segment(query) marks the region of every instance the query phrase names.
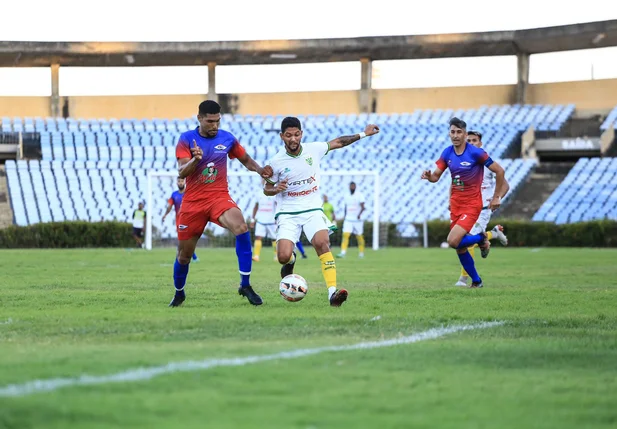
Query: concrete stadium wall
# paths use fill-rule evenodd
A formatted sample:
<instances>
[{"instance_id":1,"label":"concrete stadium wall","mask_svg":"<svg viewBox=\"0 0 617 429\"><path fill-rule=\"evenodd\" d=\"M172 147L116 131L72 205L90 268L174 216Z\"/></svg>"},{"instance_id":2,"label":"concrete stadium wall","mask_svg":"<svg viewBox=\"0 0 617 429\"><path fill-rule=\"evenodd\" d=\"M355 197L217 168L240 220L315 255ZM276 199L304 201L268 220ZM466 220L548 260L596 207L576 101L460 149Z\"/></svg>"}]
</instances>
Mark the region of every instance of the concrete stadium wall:
<instances>
[{"instance_id":1,"label":"concrete stadium wall","mask_svg":"<svg viewBox=\"0 0 617 429\"><path fill-rule=\"evenodd\" d=\"M338 114L359 113L358 91L324 91L322 92L267 93L238 94L238 109L237 113L242 114L302 115L311 114Z\"/></svg>"},{"instance_id":2,"label":"concrete stadium wall","mask_svg":"<svg viewBox=\"0 0 617 429\"><path fill-rule=\"evenodd\" d=\"M10 96L0 96L0 116L17 117L34 117L38 116L42 117L46 117L50 115L50 97L30 97L26 96L22 97Z\"/></svg>"},{"instance_id":3,"label":"concrete stadium wall","mask_svg":"<svg viewBox=\"0 0 617 429\"><path fill-rule=\"evenodd\" d=\"M489 86L374 90L378 113L410 112L416 109L459 108L476 108L482 105L509 104L515 102L516 89L514 85ZM207 96L196 95L109 96L77 96L68 98L70 115L77 118L186 118L196 115L197 106ZM239 114L297 114L359 113L359 91L325 91L319 92L237 94L233 104ZM529 85L527 103L538 104L563 104L574 103L579 110L607 110L617 105L617 79ZM0 97L0 116L43 117L50 115L50 97Z\"/></svg>"}]
</instances>

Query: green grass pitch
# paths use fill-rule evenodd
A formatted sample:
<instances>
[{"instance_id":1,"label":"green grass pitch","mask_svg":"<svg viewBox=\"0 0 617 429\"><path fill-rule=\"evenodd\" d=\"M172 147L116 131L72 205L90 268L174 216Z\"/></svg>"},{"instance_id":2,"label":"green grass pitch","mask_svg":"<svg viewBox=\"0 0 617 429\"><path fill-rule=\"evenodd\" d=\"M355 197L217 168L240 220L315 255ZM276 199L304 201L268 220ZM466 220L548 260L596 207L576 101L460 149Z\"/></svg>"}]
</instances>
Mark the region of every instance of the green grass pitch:
<instances>
[{"instance_id":1,"label":"green grass pitch","mask_svg":"<svg viewBox=\"0 0 617 429\"><path fill-rule=\"evenodd\" d=\"M145 381L70 387L18 397L0 396L0 428L305 428L614 428L617 424L617 251L594 249L493 249L488 259L477 263L486 288L478 290L453 287L460 271L454 251L438 249L382 249L359 261L353 248L345 260L337 260L339 286L349 289L349 301L341 308L330 308L317 257L309 247L309 260L299 260L295 271L309 281L309 293L303 301L289 304L278 295L279 265L270 260L271 249L265 248L253 269L253 284L266 303L254 308L237 294L238 273L233 249L197 249L202 262L191 265L184 307L171 310L173 249L141 250L13 250L0 252L0 388L39 379L113 374L133 368L158 366L170 362L265 355L285 351L396 338L447 325L463 325L495 320L504 321L504 326L460 332L430 340L384 348L330 352L290 359L164 375Z\"/></svg>"}]
</instances>

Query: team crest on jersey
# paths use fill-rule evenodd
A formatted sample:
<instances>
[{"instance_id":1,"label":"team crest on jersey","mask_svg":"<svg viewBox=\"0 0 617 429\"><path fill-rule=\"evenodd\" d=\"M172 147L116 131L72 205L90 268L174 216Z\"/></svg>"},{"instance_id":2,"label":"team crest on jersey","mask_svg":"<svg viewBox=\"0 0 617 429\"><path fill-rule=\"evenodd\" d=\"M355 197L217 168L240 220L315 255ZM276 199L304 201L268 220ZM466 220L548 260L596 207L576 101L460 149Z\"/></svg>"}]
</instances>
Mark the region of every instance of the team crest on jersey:
<instances>
[{"instance_id":1,"label":"team crest on jersey","mask_svg":"<svg viewBox=\"0 0 617 429\"><path fill-rule=\"evenodd\" d=\"M464 161L459 164L462 166L470 166L471 164L471 163Z\"/></svg>"},{"instance_id":2,"label":"team crest on jersey","mask_svg":"<svg viewBox=\"0 0 617 429\"><path fill-rule=\"evenodd\" d=\"M305 158L305 160L308 164L308 165L312 166L313 164L313 162L312 157L307 157L309 158Z\"/></svg>"},{"instance_id":3,"label":"team crest on jersey","mask_svg":"<svg viewBox=\"0 0 617 429\"><path fill-rule=\"evenodd\" d=\"M290 168L286 167L283 171L282 173L285 174L290 172L291 171Z\"/></svg>"},{"instance_id":4,"label":"team crest on jersey","mask_svg":"<svg viewBox=\"0 0 617 429\"><path fill-rule=\"evenodd\" d=\"M214 147L217 150L222 151L226 149L227 147L221 144L218 145Z\"/></svg>"},{"instance_id":5,"label":"team crest on jersey","mask_svg":"<svg viewBox=\"0 0 617 429\"><path fill-rule=\"evenodd\" d=\"M218 170L215 167L215 166L214 162L210 162L209 164L208 162L206 169L204 169L202 173L203 179L203 183L208 184L208 183L212 183L215 181L218 174Z\"/></svg>"}]
</instances>

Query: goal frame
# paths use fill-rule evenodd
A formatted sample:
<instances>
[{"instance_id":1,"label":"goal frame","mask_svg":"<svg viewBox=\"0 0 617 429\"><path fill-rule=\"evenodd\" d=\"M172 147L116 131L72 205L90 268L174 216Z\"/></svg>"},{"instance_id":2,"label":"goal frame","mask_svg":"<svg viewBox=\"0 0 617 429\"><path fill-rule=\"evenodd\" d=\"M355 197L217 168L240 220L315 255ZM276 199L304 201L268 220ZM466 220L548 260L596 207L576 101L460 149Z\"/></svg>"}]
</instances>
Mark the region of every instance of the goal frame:
<instances>
[{"instance_id":1,"label":"goal frame","mask_svg":"<svg viewBox=\"0 0 617 429\"><path fill-rule=\"evenodd\" d=\"M329 170L320 172L320 176L341 176L345 177L352 176L369 176L374 178L373 202L374 206L373 211L373 231L372 250L379 250L379 230L380 208L380 176L378 171L364 170L353 170L333 171ZM147 219L145 235L145 245L147 250L152 250L152 230L153 208L153 180L157 177L178 177L178 170L148 170L147 177L147 198L146 205ZM257 173L247 171L235 172L231 171L226 174L230 177L252 176Z\"/></svg>"}]
</instances>

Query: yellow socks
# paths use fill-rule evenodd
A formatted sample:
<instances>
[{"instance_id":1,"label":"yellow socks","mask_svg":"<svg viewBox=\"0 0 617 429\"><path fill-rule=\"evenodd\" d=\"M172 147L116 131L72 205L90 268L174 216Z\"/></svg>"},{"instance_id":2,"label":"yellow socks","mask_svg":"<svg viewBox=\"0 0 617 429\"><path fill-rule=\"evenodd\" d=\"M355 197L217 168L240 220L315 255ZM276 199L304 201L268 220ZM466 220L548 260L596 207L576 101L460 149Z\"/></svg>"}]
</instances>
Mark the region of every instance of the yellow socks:
<instances>
[{"instance_id":1,"label":"yellow socks","mask_svg":"<svg viewBox=\"0 0 617 429\"><path fill-rule=\"evenodd\" d=\"M475 245L470 247L469 246L468 250L473 259L474 257L474 250L477 245ZM467 277L469 276L467 272L462 268L461 269L461 276L465 276Z\"/></svg>"},{"instance_id":2,"label":"yellow socks","mask_svg":"<svg viewBox=\"0 0 617 429\"><path fill-rule=\"evenodd\" d=\"M262 240L255 240L254 245L253 256L259 259L262 247Z\"/></svg>"},{"instance_id":3,"label":"yellow socks","mask_svg":"<svg viewBox=\"0 0 617 429\"><path fill-rule=\"evenodd\" d=\"M330 251L319 256L321 263L321 267L324 279L328 288L332 287L336 287L336 267L334 257Z\"/></svg>"},{"instance_id":4,"label":"yellow socks","mask_svg":"<svg viewBox=\"0 0 617 429\"><path fill-rule=\"evenodd\" d=\"M362 254L364 253L365 247L365 240L363 235L356 235L356 237L358 244L359 253Z\"/></svg>"},{"instance_id":5,"label":"yellow socks","mask_svg":"<svg viewBox=\"0 0 617 429\"><path fill-rule=\"evenodd\" d=\"M341 245L341 253L345 254L347 249L349 245L350 235L352 234L348 233L343 233L343 237Z\"/></svg>"},{"instance_id":6,"label":"yellow socks","mask_svg":"<svg viewBox=\"0 0 617 429\"><path fill-rule=\"evenodd\" d=\"M487 234L488 241L489 240L493 239L493 235L492 231L489 231L485 234Z\"/></svg>"}]
</instances>

